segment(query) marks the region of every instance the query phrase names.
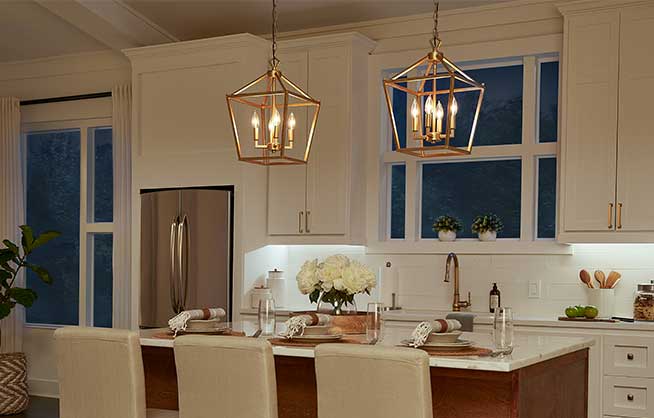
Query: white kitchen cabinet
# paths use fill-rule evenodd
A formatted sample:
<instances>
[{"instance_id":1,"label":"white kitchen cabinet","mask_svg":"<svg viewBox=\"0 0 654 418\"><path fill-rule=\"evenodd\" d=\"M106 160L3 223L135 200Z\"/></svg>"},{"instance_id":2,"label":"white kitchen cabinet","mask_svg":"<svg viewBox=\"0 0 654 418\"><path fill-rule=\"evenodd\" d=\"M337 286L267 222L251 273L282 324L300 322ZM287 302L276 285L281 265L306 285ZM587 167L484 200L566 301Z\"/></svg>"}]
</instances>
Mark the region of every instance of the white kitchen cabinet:
<instances>
[{"instance_id":1,"label":"white kitchen cabinet","mask_svg":"<svg viewBox=\"0 0 654 418\"><path fill-rule=\"evenodd\" d=\"M650 51L650 41L654 34L654 5L637 6L643 2L574 2L560 7L565 17L562 92L562 104L559 224L558 240L562 242L654 242L654 218L651 214L654 196L651 192L651 179L654 175L654 166L650 163L654 155L654 137L650 127L649 100L654 92L654 60Z\"/></svg>"},{"instance_id":2,"label":"white kitchen cabinet","mask_svg":"<svg viewBox=\"0 0 654 418\"><path fill-rule=\"evenodd\" d=\"M343 244L364 243L365 187L363 156L366 135L367 69L367 55L374 45L372 41L358 34L342 34L291 40L280 42L281 71L322 102L309 161L306 166L292 167L269 167L268 172L268 233L272 244L338 243ZM305 119L301 122L309 126L309 121Z\"/></svg>"}]
</instances>

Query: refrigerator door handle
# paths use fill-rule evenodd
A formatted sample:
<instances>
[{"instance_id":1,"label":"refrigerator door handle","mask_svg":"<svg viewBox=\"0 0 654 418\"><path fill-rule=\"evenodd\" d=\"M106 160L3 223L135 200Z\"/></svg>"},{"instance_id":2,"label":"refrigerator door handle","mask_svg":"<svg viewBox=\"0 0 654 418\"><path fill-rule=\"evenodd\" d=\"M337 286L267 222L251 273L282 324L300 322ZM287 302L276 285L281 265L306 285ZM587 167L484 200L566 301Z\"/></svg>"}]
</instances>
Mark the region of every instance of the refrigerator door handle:
<instances>
[{"instance_id":1,"label":"refrigerator door handle","mask_svg":"<svg viewBox=\"0 0 654 418\"><path fill-rule=\"evenodd\" d=\"M179 222L178 221L178 217L176 217L171 221L170 234L170 255L171 267L169 280L170 288L170 300L173 311L177 313L178 309L177 281L176 251L177 235Z\"/></svg>"},{"instance_id":2,"label":"refrigerator door handle","mask_svg":"<svg viewBox=\"0 0 654 418\"><path fill-rule=\"evenodd\" d=\"M179 273L178 277L179 295L181 297L180 301L180 310L184 310L187 302L188 284L188 257L185 257L185 252L188 256L190 239L189 234L187 214L184 214L178 226L178 269Z\"/></svg>"}]
</instances>

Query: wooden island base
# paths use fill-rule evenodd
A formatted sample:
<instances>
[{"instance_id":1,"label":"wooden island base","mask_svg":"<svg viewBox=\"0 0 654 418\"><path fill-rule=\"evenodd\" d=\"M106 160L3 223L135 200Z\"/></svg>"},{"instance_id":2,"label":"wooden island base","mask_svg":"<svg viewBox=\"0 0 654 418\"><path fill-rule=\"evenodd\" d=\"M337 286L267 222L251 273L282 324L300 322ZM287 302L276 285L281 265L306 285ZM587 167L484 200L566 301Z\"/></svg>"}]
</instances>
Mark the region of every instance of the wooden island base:
<instances>
[{"instance_id":1,"label":"wooden island base","mask_svg":"<svg viewBox=\"0 0 654 418\"><path fill-rule=\"evenodd\" d=\"M434 416L440 418L587 418L588 379L588 348L510 372L498 372L434 367L430 369L431 376ZM317 395L313 358L275 356L279 418L317 418ZM142 346L144 364L147 408L178 409L177 382L173 348Z\"/></svg>"}]
</instances>

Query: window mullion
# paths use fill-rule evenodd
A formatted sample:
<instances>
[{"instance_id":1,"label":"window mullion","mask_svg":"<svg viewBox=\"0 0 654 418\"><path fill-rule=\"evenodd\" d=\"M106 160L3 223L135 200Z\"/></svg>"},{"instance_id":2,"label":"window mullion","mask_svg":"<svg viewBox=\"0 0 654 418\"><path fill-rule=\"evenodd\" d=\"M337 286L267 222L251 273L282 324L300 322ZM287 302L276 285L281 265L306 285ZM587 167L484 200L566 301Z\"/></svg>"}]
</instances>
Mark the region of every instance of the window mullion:
<instances>
[{"instance_id":1,"label":"window mullion","mask_svg":"<svg viewBox=\"0 0 654 418\"><path fill-rule=\"evenodd\" d=\"M408 242L419 240L419 218L418 211L420 199L419 186L420 179L418 171L419 166L416 159L406 160L406 176L405 181L406 187L405 196L405 240Z\"/></svg>"},{"instance_id":2,"label":"window mullion","mask_svg":"<svg viewBox=\"0 0 654 418\"><path fill-rule=\"evenodd\" d=\"M522 144L523 148L522 161L521 210L521 230L520 237L521 241L533 241L535 230L536 192L535 173L535 160L534 151L536 150L537 136L536 128L537 108L537 61L535 56L528 56L523 58L523 97Z\"/></svg>"},{"instance_id":3,"label":"window mullion","mask_svg":"<svg viewBox=\"0 0 654 418\"><path fill-rule=\"evenodd\" d=\"M80 220L79 255L79 314L79 326L85 326L92 325L89 321L87 313L89 312L88 308L89 302L88 293L88 288L89 284L87 279L88 273L88 247L87 224L88 182L88 147L87 130L83 125L80 129L80 209L79 214Z\"/></svg>"}]
</instances>

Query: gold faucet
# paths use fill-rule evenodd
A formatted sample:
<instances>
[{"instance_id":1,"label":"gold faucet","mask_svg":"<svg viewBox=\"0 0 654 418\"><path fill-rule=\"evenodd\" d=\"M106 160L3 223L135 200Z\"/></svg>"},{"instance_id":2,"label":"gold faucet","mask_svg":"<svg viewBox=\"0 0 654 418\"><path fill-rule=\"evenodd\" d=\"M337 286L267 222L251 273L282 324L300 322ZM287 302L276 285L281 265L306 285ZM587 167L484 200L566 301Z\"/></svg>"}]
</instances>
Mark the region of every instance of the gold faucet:
<instances>
[{"instance_id":1,"label":"gold faucet","mask_svg":"<svg viewBox=\"0 0 654 418\"><path fill-rule=\"evenodd\" d=\"M459 276L459 261L457 255L454 253L449 253L447 257L446 264L445 277L444 282L449 282L451 261L454 260L454 290L452 310L456 312L460 311L462 307L463 308L471 307L471 296L469 291L468 294L468 300L464 301L460 300L460 292L459 287L460 283Z\"/></svg>"}]
</instances>

